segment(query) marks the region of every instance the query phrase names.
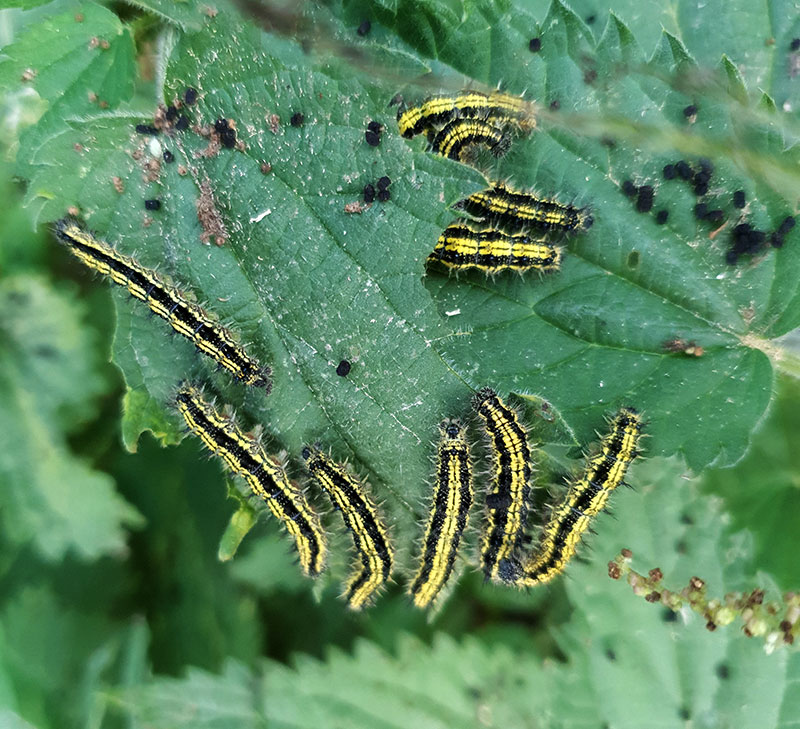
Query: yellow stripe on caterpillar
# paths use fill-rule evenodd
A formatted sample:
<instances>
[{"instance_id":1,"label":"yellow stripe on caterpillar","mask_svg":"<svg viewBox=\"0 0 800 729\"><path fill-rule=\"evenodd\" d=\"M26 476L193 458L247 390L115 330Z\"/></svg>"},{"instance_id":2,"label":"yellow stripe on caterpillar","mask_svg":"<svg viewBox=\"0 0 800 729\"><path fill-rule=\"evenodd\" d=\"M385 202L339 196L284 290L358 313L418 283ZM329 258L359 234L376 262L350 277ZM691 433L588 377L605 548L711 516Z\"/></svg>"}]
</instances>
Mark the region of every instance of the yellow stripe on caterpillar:
<instances>
[{"instance_id":1,"label":"yellow stripe on caterpillar","mask_svg":"<svg viewBox=\"0 0 800 729\"><path fill-rule=\"evenodd\" d=\"M361 483L319 449L314 447L304 447L302 454L311 475L326 493L336 509L340 511L345 525L351 533L354 544L361 562L361 567L349 578L345 597L350 607L357 611L371 602L375 593L389 578L393 562L393 552L386 529L372 500Z\"/></svg>"},{"instance_id":2,"label":"yellow stripe on caterpillar","mask_svg":"<svg viewBox=\"0 0 800 729\"><path fill-rule=\"evenodd\" d=\"M550 198L539 197L529 192L515 189L499 182L488 189L475 193L453 206L477 218L514 231L535 228L546 231L559 231L567 233L575 231L585 231L593 225L593 218L587 210L564 204Z\"/></svg>"},{"instance_id":3,"label":"yellow stripe on caterpillar","mask_svg":"<svg viewBox=\"0 0 800 729\"><path fill-rule=\"evenodd\" d=\"M469 445L466 439L466 430L456 421L445 421L439 425L441 436L439 444L433 497L430 514L423 542L419 568L409 590L416 607L425 608L432 603L451 575L462 535L468 524L469 512L473 499L473 484Z\"/></svg>"},{"instance_id":4,"label":"yellow stripe on caterpillar","mask_svg":"<svg viewBox=\"0 0 800 729\"><path fill-rule=\"evenodd\" d=\"M397 117L399 133L404 137L410 138L418 134L438 128L458 119L476 119L488 122L501 129L516 128L523 132L528 132L535 128L536 122L533 104L521 98L497 91L488 94L475 91L465 91L455 95L434 96L413 107L400 107Z\"/></svg>"},{"instance_id":5,"label":"yellow stripe on caterpillar","mask_svg":"<svg viewBox=\"0 0 800 729\"><path fill-rule=\"evenodd\" d=\"M441 131L434 135L430 134L432 151L445 157L458 161L464 161L467 150L476 145L482 145L489 149L495 157L502 156L508 149L511 139L505 135L502 130L487 122L475 119L456 119L445 126Z\"/></svg>"},{"instance_id":6,"label":"yellow stripe on caterpillar","mask_svg":"<svg viewBox=\"0 0 800 729\"><path fill-rule=\"evenodd\" d=\"M178 409L192 433L196 434L210 451L222 459L227 468L244 480L256 496L263 500L294 540L303 571L308 576L316 576L324 569L327 550L325 536L318 517L300 491L289 481L284 470L267 455L257 441L245 434L232 419L224 417L210 404L204 400L199 390L191 384L185 383L181 387L176 398Z\"/></svg>"},{"instance_id":7,"label":"yellow stripe on caterpillar","mask_svg":"<svg viewBox=\"0 0 800 729\"><path fill-rule=\"evenodd\" d=\"M437 262L453 270L478 269L490 275L509 270L520 272L535 270L543 272L552 272L559 269L562 255L561 249L544 239L535 239L523 233L510 234L501 230L465 221L451 223L441 234L433 251L428 257L428 263Z\"/></svg>"},{"instance_id":8,"label":"yellow stripe on caterpillar","mask_svg":"<svg viewBox=\"0 0 800 729\"><path fill-rule=\"evenodd\" d=\"M271 388L270 369L262 366L245 352L242 346L233 339L230 331L223 327L198 305L189 300L185 294L162 280L156 272L142 266L132 258L122 254L106 243L96 238L69 219L62 219L56 223L56 235L80 261L89 267L108 277L115 283L125 287L132 296L146 303L154 313L169 323L174 330L191 341L204 354L212 358L241 382L247 385L266 388L268 393Z\"/></svg>"},{"instance_id":9,"label":"yellow stripe on caterpillar","mask_svg":"<svg viewBox=\"0 0 800 729\"><path fill-rule=\"evenodd\" d=\"M513 410L507 406L491 388L484 388L473 397L473 407L482 420L494 452L494 472L491 488L486 497L487 521L481 545L482 566L486 579L502 583L513 583L519 578L519 554L525 535L530 494L531 456L526 430Z\"/></svg>"},{"instance_id":10,"label":"yellow stripe on caterpillar","mask_svg":"<svg viewBox=\"0 0 800 729\"><path fill-rule=\"evenodd\" d=\"M521 587L530 587L547 582L562 572L575 553L582 536L589 527L592 518L604 508L612 491L622 484L628 468L639 453L639 442L642 431L642 420L637 411L631 408L623 408L612 418L610 431L602 440L599 452L589 459L584 473L571 486L563 502L555 507L543 530L540 541L533 554L523 565L522 574L516 584Z\"/></svg>"}]
</instances>

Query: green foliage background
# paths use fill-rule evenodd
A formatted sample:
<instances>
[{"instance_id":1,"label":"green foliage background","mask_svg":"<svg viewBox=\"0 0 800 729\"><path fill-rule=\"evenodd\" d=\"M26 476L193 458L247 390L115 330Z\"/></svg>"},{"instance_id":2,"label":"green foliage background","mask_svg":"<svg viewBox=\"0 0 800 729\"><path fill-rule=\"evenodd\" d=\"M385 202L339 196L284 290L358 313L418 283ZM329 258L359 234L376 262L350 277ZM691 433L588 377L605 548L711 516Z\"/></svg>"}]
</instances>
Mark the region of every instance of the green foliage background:
<instances>
[{"instance_id":1,"label":"green foliage background","mask_svg":"<svg viewBox=\"0 0 800 729\"><path fill-rule=\"evenodd\" d=\"M660 169L681 157L711 156L720 199L744 188L753 224L771 230L798 206L797 58L789 50L800 24L793 4L602 2L450 0L336 1L285 6L147 0L128 4L16 1L0 14L1 183L5 202L0 231L0 727L403 727L789 727L800 721L798 654L744 638L734 625L708 634L701 618L649 605L607 576L606 563L627 546L640 572L658 566L674 589L700 574L714 595L761 586L773 597L797 587L797 338L789 333L800 324L800 253L795 241L732 269L723 262L727 238L694 219L690 190L661 180ZM513 395L540 445L539 480L554 496L610 410L625 402L648 413L648 459L632 471L631 480L563 580L528 594L487 586L468 568L442 609L428 620L402 595L427 498L432 438L441 416L467 414L471 390L486 384ZM167 400L184 376L199 377L250 425L263 424L272 450L286 449L296 475L301 444L319 439L369 477L399 548L397 581L371 611L353 616L336 597L347 567L347 536L328 514L335 547L330 573L314 585L302 579L273 520L257 519L194 442L184 441ZM448 205L486 184L480 171L429 155L422 141L398 138L388 100L483 84L540 101L542 129L483 172L593 207L596 222L589 234L569 240L563 272L545 279L424 276L423 260L452 214ZM179 281L224 318L275 371L274 394L250 393L216 372L124 295L91 278L54 243L46 226L71 207L109 241ZM142 166L160 153L132 130L191 84L201 92L192 121L233 118L246 148L197 158L208 142L195 132L157 139L178 158L148 178ZM223 247L203 246L194 201L207 178L231 235ZM619 190L623 179L655 185L657 206L670 210L666 227L637 212ZM392 178L392 200L352 215L343 209L384 173ZM700 359L664 352L663 343L678 336L704 346ZM378 149L363 142L370 118L387 125ZM151 196L164 203L147 226L142 201ZM355 365L346 380L334 374L342 357ZM693 125L682 114L691 102L700 108ZM373 25L364 39L354 31L365 18ZM287 123L297 110L306 116L299 129ZM540 54L527 50L533 36L543 39Z\"/></svg>"}]
</instances>

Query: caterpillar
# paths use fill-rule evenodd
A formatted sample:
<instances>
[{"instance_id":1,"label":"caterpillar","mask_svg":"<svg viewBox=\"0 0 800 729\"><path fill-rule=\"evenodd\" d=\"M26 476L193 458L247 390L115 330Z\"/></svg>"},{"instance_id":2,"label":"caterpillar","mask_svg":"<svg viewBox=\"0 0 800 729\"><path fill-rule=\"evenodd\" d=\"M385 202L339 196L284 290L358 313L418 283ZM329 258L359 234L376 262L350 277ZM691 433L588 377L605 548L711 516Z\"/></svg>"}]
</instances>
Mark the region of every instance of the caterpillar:
<instances>
[{"instance_id":1,"label":"caterpillar","mask_svg":"<svg viewBox=\"0 0 800 729\"><path fill-rule=\"evenodd\" d=\"M432 151L450 159L461 161L464 153L471 146L481 144L485 146L497 157L502 156L508 149L510 141L500 129L484 121L476 119L456 119L448 124L435 135L431 132L429 136Z\"/></svg>"},{"instance_id":2,"label":"caterpillar","mask_svg":"<svg viewBox=\"0 0 800 729\"><path fill-rule=\"evenodd\" d=\"M215 360L219 365L227 370L238 380L247 385L266 388L268 393L271 388L271 369L262 366L247 354L241 346L235 342L230 332L219 324L198 305L188 300L185 294L162 280L156 272L142 266L132 258L122 254L104 242L96 238L68 218L57 221L55 231L57 236L81 262L111 279L114 283L126 287L132 296L146 303L152 312L168 322L174 330L194 343L198 350Z\"/></svg>"},{"instance_id":3,"label":"caterpillar","mask_svg":"<svg viewBox=\"0 0 800 729\"><path fill-rule=\"evenodd\" d=\"M419 568L409 591L415 605L420 608L427 608L443 588L451 575L462 535L468 524L469 512L473 499L473 484L469 445L466 439L466 432L459 422L445 421L439 425L440 431L432 506L423 542Z\"/></svg>"},{"instance_id":4,"label":"caterpillar","mask_svg":"<svg viewBox=\"0 0 800 729\"><path fill-rule=\"evenodd\" d=\"M533 239L526 234L510 234L500 230L465 222L456 222L447 227L439 237L433 252L428 257L428 262L438 262L451 269L458 270L476 268L488 274L493 274L508 270L523 272L532 269L550 273L560 268L561 256L561 249L544 240Z\"/></svg>"},{"instance_id":5,"label":"caterpillar","mask_svg":"<svg viewBox=\"0 0 800 729\"><path fill-rule=\"evenodd\" d=\"M487 580L504 583L514 583L519 577L519 567L518 554L524 540L530 491L531 455L525 427L521 424L515 412L507 406L493 390L487 387L479 391L473 398L473 407L482 419L494 452L494 470L492 487L486 497L487 523L481 546L482 567Z\"/></svg>"},{"instance_id":6,"label":"caterpillar","mask_svg":"<svg viewBox=\"0 0 800 729\"><path fill-rule=\"evenodd\" d=\"M563 502L555 507L543 530L539 545L531 557L523 563L522 574L516 584L521 587L529 587L547 582L563 571L574 554L584 532L588 529L591 518L597 515L606 505L611 492L622 483L628 468L639 453L639 444L642 428L642 420L637 411L631 408L623 408L612 418L610 431L602 440L599 452L589 459L584 473L571 486Z\"/></svg>"},{"instance_id":7,"label":"caterpillar","mask_svg":"<svg viewBox=\"0 0 800 729\"><path fill-rule=\"evenodd\" d=\"M327 549L325 536L317 516L311 508L302 493L289 481L283 468L275 463L255 440L240 430L234 421L221 415L212 405L206 402L197 387L185 382L180 388L176 398L178 408L191 432L198 436L209 450L221 458L226 466L234 473L243 478L253 493L263 500L294 540L303 572L312 577L321 573L324 568Z\"/></svg>"},{"instance_id":8,"label":"caterpillar","mask_svg":"<svg viewBox=\"0 0 800 729\"><path fill-rule=\"evenodd\" d=\"M487 189L476 193L457 203L454 207L482 220L487 220L512 230L523 230L529 228L567 232L588 230L592 225L594 220L587 210L560 203L553 199L536 197L531 193L513 189L499 182Z\"/></svg>"},{"instance_id":9,"label":"caterpillar","mask_svg":"<svg viewBox=\"0 0 800 729\"><path fill-rule=\"evenodd\" d=\"M514 126L525 132L532 130L537 125L531 104L523 99L497 91L487 94L475 91L465 91L456 95L436 96L427 99L417 106L405 107L401 105L397 115L398 128L402 137L411 138L416 135L436 128L458 119L476 119L490 122L494 126L503 129Z\"/></svg>"},{"instance_id":10,"label":"caterpillar","mask_svg":"<svg viewBox=\"0 0 800 729\"><path fill-rule=\"evenodd\" d=\"M330 498L335 508L340 511L345 525L352 534L353 541L361 561L361 566L348 581L345 597L351 609L358 610L369 604L375 592L383 585L390 575L393 562L393 553L385 527L377 513L376 507L360 482L316 447L305 447L302 451L302 456L311 475Z\"/></svg>"}]
</instances>

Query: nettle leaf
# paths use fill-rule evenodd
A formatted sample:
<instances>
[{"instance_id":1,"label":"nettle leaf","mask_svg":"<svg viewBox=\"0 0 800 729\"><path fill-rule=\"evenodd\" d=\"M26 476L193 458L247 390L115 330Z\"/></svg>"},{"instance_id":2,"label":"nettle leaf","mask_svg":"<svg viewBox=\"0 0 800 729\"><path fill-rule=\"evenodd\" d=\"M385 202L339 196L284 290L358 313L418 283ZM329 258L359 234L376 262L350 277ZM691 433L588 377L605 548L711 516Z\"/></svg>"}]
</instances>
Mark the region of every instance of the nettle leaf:
<instances>
[{"instance_id":1,"label":"nettle leaf","mask_svg":"<svg viewBox=\"0 0 800 729\"><path fill-rule=\"evenodd\" d=\"M322 661L298 654L290 667L270 661L252 672L231 661L218 677L191 669L183 679L160 677L123 695L122 705L151 727L196 726L337 726L345 716L349 727L400 726L538 726L637 729L646 715L650 725L678 729L690 722L703 727L758 726L765 729L790 726L799 719L794 687L800 673L800 654L785 647L767 655L759 638L747 638L733 625L708 633L702 618L689 611L674 614L662 606L631 598L629 586L609 578L607 563L622 547L634 548L634 563L642 569L660 566L666 582L679 586L696 574L706 579L711 594L753 588L751 543L747 534L727 534L719 499L697 496L696 484L684 476L685 466L677 459L655 459L634 468L638 490L623 490L613 496L614 520L607 513L597 518L598 533L581 550L584 560L569 565L565 577L542 590L559 591L565 587L575 611L554 630L567 661L543 661L533 650L515 651L502 641L484 642L471 637L457 641L439 632L430 646L415 638L401 637L389 653L366 641L357 642L351 654L332 649ZM774 596L768 580L758 582Z\"/></svg>"},{"instance_id":2,"label":"nettle leaf","mask_svg":"<svg viewBox=\"0 0 800 729\"><path fill-rule=\"evenodd\" d=\"M773 0L765 7L759 8L746 3L733 4L718 0L702 4L682 2L675 6L639 3L634 0L615 0L611 2L598 2L594 0L572 0L569 5L597 34L602 33L605 15L610 10L623 20L648 52L657 44L663 29L684 42L700 65L714 67L724 55L729 56L750 87L762 89L778 101L780 106L787 102L796 110L798 98L797 84L793 82L791 40L800 35L800 21L792 4L786 0ZM535 1L519 3L524 6L538 8L541 4Z\"/></svg>"},{"instance_id":3,"label":"nettle leaf","mask_svg":"<svg viewBox=\"0 0 800 729\"><path fill-rule=\"evenodd\" d=\"M76 4L67 11L53 15L26 29L15 42L3 49L4 58L0 62L0 89L21 103L29 94L35 94L47 105L37 123L22 131L17 159L19 174L29 178L33 171L30 154L52 134L64 128L66 120L78 118L99 108L114 108L133 94L134 50L130 32L113 12L93 3Z\"/></svg>"},{"instance_id":4,"label":"nettle leaf","mask_svg":"<svg viewBox=\"0 0 800 729\"><path fill-rule=\"evenodd\" d=\"M109 387L100 372L100 363L92 331L84 326L84 306L66 294L55 291L37 277L17 276L0 282L0 329L5 345L0 356L0 423L5 435L0 460L3 508L2 513L3 532L14 546L32 545L47 559L58 560L71 550L84 559L95 559L105 554L122 552L125 545L125 527L142 523L138 512L115 492L112 479L72 455L65 438L94 414L96 398Z\"/></svg>"},{"instance_id":5,"label":"nettle leaf","mask_svg":"<svg viewBox=\"0 0 800 729\"><path fill-rule=\"evenodd\" d=\"M800 256L794 241L734 267L724 263L730 234L693 217L696 198L686 185L662 180L663 165L681 158L713 157L715 168L711 197L735 223L730 197L737 188L746 190L748 221L770 231L791 211L799 176L780 157L790 140L781 117L744 98L734 71L699 71L688 47L666 32L649 58L621 20L611 15L598 41L586 23L558 0L536 17L507 3L359 3L333 4L318 58L263 32L222 6L198 33L169 30L162 97L172 103L190 86L200 92L196 105L183 109L193 126L154 138L137 135L133 126L148 119L124 113L96 114L68 124L29 152L34 175L29 194L50 220L74 204L92 227L122 249L177 281L239 333L251 352L274 367L274 393L246 392L197 358L186 341L164 339L165 327L120 293L115 358L137 396L126 411L126 442L148 426L174 440L152 403L168 404L178 380L191 375L205 380L250 423L260 423L295 460L304 443L320 441L369 477L401 547L418 538L417 518L429 491L431 442L442 417L466 415L472 390L486 384L518 396L536 438L554 452L593 441L606 413L624 403L647 412L650 455L683 453L692 469L737 462L769 401L773 379L769 340L800 323ZM545 278L425 275L424 259L452 217L451 204L499 177L592 208L595 226L568 241L562 272ZM484 173L428 154L423 140L398 137L389 101L400 88L408 99L428 93L364 63L378 47L438 70L442 89L461 88L466 77L523 94L541 103L540 130L516 142L508 156ZM667 224L659 225L621 192L622 181L654 185L656 208L670 211ZM196 207L201 193L220 213L228 231L222 246L206 245ZM210 147L207 129L219 117L234 121L240 146L230 149ZM391 177L390 202L360 205L364 184ZM327 51L356 43L362 74ZM365 144L365 124L373 118L386 126L379 148ZM705 351L700 358L667 351L666 342L693 341ZM373 17L377 40L358 39L356 18ZM682 111L691 102L701 109L691 125ZM347 378L335 375L342 358L353 363ZM160 211L144 211L146 198L160 198ZM554 430L544 420L545 411L565 426ZM540 53L527 49L532 36L541 37ZM176 157L171 165L162 161L165 148Z\"/></svg>"}]
</instances>

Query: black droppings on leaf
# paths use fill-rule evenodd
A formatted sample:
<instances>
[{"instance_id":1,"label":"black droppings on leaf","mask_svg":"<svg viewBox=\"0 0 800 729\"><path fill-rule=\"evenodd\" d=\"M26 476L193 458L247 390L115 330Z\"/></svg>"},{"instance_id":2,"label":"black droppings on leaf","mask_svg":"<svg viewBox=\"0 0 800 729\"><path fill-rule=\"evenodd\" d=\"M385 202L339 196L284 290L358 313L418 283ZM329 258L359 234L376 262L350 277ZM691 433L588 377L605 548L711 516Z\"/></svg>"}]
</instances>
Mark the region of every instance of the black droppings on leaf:
<instances>
[{"instance_id":1,"label":"black droppings on leaf","mask_svg":"<svg viewBox=\"0 0 800 729\"><path fill-rule=\"evenodd\" d=\"M793 38L790 44L790 50L792 51L796 51L800 49L800 38Z\"/></svg>"},{"instance_id":2,"label":"black droppings on leaf","mask_svg":"<svg viewBox=\"0 0 800 729\"><path fill-rule=\"evenodd\" d=\"M291 116L290 123L292 127L301 127L304 123L304 116L301 112L296 112Z\"/></svg>"},{"instance_id":3,"label":"black droppings on leaf","mask_svg":"<svg viewBox=\"0 0 800 729\"><path fill-rule=\"evenodd\" d=\"M686 106L683 110L683 114L687 119L696 115L698 111L698 107L693 104Z\"/></svg>"},{"instance_id":4,"label":"black droppings on leaf","mask_svg":"<svg viewBox=\"0 0 800 729\"><path fill-rule=\"evenodd\" d=\"M766 241L766 233L762 231L754 229L750 223L743 222L737 225L733 229L731 235L732 240L731 245L726 255L726 261L731 265L736 263L741 255L746 254L753 254L758 252L763 249Z\"/></svg>"},{"instance_id":5,"label":"black droppings on leaf","mask_svg":"<svg viewBox=\"0 0 800 729\"><path fill-rule=\"evenodd\" d=\"M195 104L197 100L198 93L196 89L192 87L188 87L185 91L184 96L184 100L186 104L190 106Z\"/></svg>"},{"instance_id":6,"label":"black droppings on leaf","mask_svg":"<svg viewBox=\"0 0 800 729\"><path fill-rule=\"evenodd\" d=\"M231 149L236 146L237 139L235 130L230 128L225 130L220 134L220 138L222 145L226 148Z\"/></svg>"},{"instance_id":7,"label":"black droppings on leaf","mask_svg":"<svg viewBox=\"0 0 800 729\"><path fill-rule=\"evenodd\" d=\"M147 199L144 201L145 209L152 211L156 211L160 209L161 205L160 200L156 199Z\"/></svg>"},{"instance_id":8,"label":"black droppings on leaf","mask_svg":"<svg viewBox=\"0 0 800 729\"><path fill-rule=\"evenodd\" d=\"M743 190L738 190L733 193L733 203L734 207L739 209L744 208L746 203L745 194Z\"/></svg>"},{"instance_id":9,"label":"black droppings on leaf","mask_svg":"<svg viewBox=\"0 0 800 729\"><path fill-rule=\"evenodd\" d=\"M159 130L155 127L151 125L145 124L137 124L135 129L138 134L154 136L160 134Z\"/></svg>"},{"instance_id":10,"label":"black droppings on leaf","mask_svg":"<svg viewBox=\"0 0 800 729\"><path fill-rule=\"evenodd\" d=\"M631 180L625 180L622 184L621 188L624 194L629 197L633 197L637 192L637 188Z\"/></svg>"},{"instance_id":11,"label":"black droppings on leaf","mask_svg":"<svg viewBox=\"0 0 800 729\"><path fill-rule=\"evenodd\" d=\"M789 232L794 228L796 224L796 219L792 216L787 216L781 223L778 229L778 232L785 235Z\"/></svg>"},{"instance_id":12,"label":"black droppings on leaf","mask_svg":"<svg viewBox=\"0 0 800 729\"><path fill-rule=\"evenodd\" d=\"M173 153L169 150L164 150L163 154L163 158L166 163L170 163L174 161L174 157Z\"/></svg>"},{"instance_id":13,"label":"black droppings on leaf","mask_svg":"<svg viewBox=\"0 0 800 729\"><path fill-rule=\"evenodd\" d=\"M171 105L166 108L165 117L167 121L172 122L178 117L178 109L174 106Z\"/></svg>"},{"instance_id":14,"label":"black droppings on leaf","mask_svg":"<svg viewBox=\"0 0 800 729\"><path fill-rule=\"evenodd\" d=\"M376 147L380 144L381 136L379 132L376 132L368 128L365 132L365 140L369 146Z\"/></svg>"},{"instance_id":15,"label":"black droppings on leaf","mask_svg":"<svg viewBox=\"0 0 800 729\"><path fill-rule=\"evenodd\" d=\"M530 40L529 44L529 48L531 52L539 52L542 47L542 43L540 37L535 37Z\"/></svg>"},{"instance_id":16,"label":"black droppings on leaf","mask_svg":"<svg viewBox=\"0 0 800 729\"><path fill-rule=\"evenodd\" d=\"M382 189L378 191L377 196L378 201L383 202L387 202L390 198L390 191L387 189Z\"/></svg>"},{"instance_id":17,"label":"black droppings on leaf","mask_svg":"<svg viewBox=\"0 0 800 729\"><path fill-rule=\"evenodd\" d=\"M693 174L692 170L689 164L684 160L680 160L675 164L675 168L680 178L684 180L689 180L692 178Z\"/></svg>"},{"instance_id":18,"label":"black droppings on leaf","mask_svg":"<svg viewBox=\"0 0 800 729\"><path fill-rule=\"evenodd\" d=\"M366 36L370 32L371 28L371 22L365 19L359 26L357 30L357 34L362 37Z\"/></svg>"},{"instance_id":19,"label":"black droppings on leaf","mask_svg":"<svg viewBox=\"0 0 800 729\"><path fill-rule=\"evenodd\" d=\"M661 209L656 213L655 220L657 224L662 225L668 220L669 212L665 209Z\"/></svg>"},{"instance_id":20,"label":"black droppings on leaf","mask_svg":"<svg viewBox=\"0 0 800 729\"><path fill-rule=\"evenodd\" d=\"M368 184L364 186L363 194L363 198L365 203L372 203L375 199L375 189L372 184Z\"/></svg>"},{"instance_id":21,"label":"black droppings on leaf","mask_svg":"<svg viewBox=\"0 0 800 729\"><path fill-rule=\"evenodd\" d=\"M663 176L665 180L671 180L675 178L677 173L675 165L669 164L663 167Z\"/></svg>"},{"instance_id":22,"label":"black droppings on leaf","mask_svg":"<svg viewBox=\"0 0 800 729\"><path fill-rule=\"evenodd\" d=\"M351 370L351 363L347 360L342 360L337 366L336 370L336 374L341 377L346 377Z\"/></svg>"},{"instance_id":23,"label":"black droppings on leaf","mask_svg":"<svg viewBox=\"0 0 800 729\"><path fill-rule=\"evenodd\" d=\"M179 131L183 131L187 129L189 125L189 121L187 117L183 115L181 115L175 125L175 129Z\"/></svg>"},{"instance_id":24,"label":"black droppings on leaf","mask_svg":"<svg viewBox=\"0 0 800 729\"><path fill-rule=\"evenodd\" d=\"M654 196L654 190L652 186L648 185L644 185L639 188L637 198L636 207L638 212L648 212L652 209Z\"/></svg>"},{"instance_id":25,"label":"black droppings on leaf","mask_svg":"<svg viewBox=\"0 0 800 729\"><path fill-rule=\"evenodd\" d=\"M378 190L386 190L391 184L391 179L387 176L382 176L377 182Z\"/></svg>"}]
</instances>

